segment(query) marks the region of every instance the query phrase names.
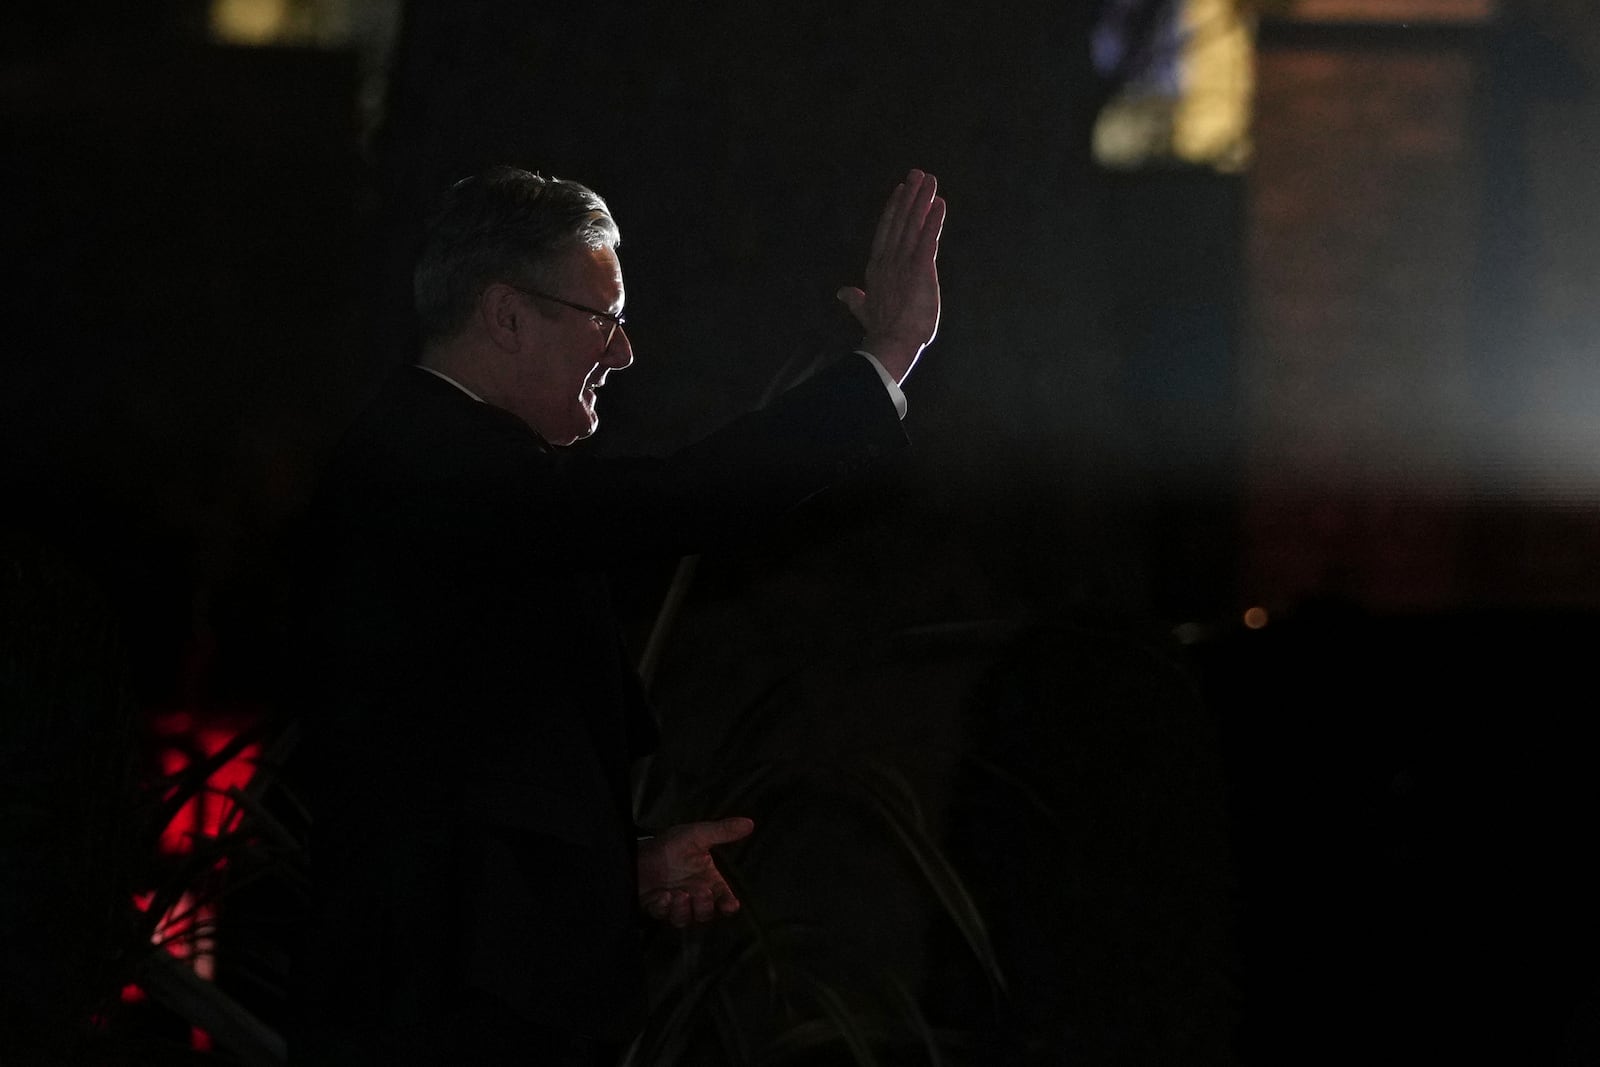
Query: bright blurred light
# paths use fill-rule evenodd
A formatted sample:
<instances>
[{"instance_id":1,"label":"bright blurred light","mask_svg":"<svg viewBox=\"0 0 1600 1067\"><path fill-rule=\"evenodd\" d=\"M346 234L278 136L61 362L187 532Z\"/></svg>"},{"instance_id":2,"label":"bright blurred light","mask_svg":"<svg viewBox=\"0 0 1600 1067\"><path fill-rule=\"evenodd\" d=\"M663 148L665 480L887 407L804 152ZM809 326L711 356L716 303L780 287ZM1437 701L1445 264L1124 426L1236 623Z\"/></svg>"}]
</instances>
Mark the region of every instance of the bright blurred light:
<instances>
[{"instance_id":1,"label":"bright blurred light","mask_svg":"<svg viewBox=\"0 0 1600 1067\"><path fill-rule=\"evenodd\" d=\"M1209 165L1221 171L1243 171L1250 157L1250 120L1255 88L1254 55L1254 27L1241 13L1234 0L1190 0L1185 6L1185 91L1178 101L1174 115L1172 153L1179 161Z\"/></svg>"},{"instance_id":2,"label":"bright blurred light","mask_svg":"<svg viewBox=\"0 0 1600 1067\"><path fill-rule=\"evenodd\" d=\"M271 43L285 36L290 24L290 6L288 0L213 0L211 11L211 27L213 36L224 43L257 46Z\"/></svg>"},{"instance_id":3,"label":"bright blurred light","mask_svg":"<svg viewBox=\"0 0 1600 1067\"><path fill-rule=\"evenodd\" d=\"M1094 34L1095 65L1106 75L1133 59L1124 87L1100 112L1093 133L1093 154L1101 166L1122 170L1172 163L1207 166L1226 172L1242 171L1250 157L1250 119L1255 89L1253 21L1234 0L1182 0L1164 13L1142 55L1130 53L1139 43L1127 39L1125 23L1133 5L1126 2L1109 6Z\"/></svg>"},{"instance_id":4,"label":"bright blurred light","mask_svg":"<svg viewBox=\"0 0 1600 1067\"><path fill-rule=\"evenodd\" d=\"M1243 613L1243 623L1248 629L1259 630L1267 626L1269 622L1269 612L1262 606L1253 606Z\"/></svg>"}]
</instances>

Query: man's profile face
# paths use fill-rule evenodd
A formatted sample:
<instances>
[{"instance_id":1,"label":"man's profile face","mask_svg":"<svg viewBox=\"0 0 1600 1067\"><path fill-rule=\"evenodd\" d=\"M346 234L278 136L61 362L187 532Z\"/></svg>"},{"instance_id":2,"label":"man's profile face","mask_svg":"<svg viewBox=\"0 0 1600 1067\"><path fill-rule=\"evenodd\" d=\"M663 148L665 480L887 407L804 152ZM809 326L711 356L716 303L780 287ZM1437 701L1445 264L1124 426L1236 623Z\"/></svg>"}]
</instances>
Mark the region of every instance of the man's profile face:
<instances>
[{"instance_id":1,"label":"man's profile face","mask_svg":"<svg viewBox=\"0 0 1600 1067\"><path fill-rule=\"evenodd\" d=\"M610 321L534 296L526 296L533 328L529 351L519 353L516 374L516 411L548 444L564 446L591 435L598 426L596 391L603 386L610 371L626 368L632 361L631 347L623 328L618 327L607 346ZM548 295L614 314L622 314L625 296L619 260L611 248L591 249L580 246L570 249Z\"/></svg>"}]
</instances>

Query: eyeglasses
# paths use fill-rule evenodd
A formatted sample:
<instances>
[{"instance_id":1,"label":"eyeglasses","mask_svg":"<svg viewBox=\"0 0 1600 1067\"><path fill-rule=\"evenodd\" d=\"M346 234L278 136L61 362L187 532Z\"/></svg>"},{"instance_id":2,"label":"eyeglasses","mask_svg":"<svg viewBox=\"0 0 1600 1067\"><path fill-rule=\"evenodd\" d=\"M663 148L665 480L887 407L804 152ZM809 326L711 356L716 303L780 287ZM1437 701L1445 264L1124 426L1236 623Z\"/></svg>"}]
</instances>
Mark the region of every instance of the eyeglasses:
<instances>
[{"instance_id":1,"label":"eyeglasses","mask_svg":"<svg viewBox=\"0 0 1600 1067\"><path fill-rule=\"evenodd\" d=\"M510 287L527 295L550 301L587 314L594 320L596 326L605 330L605 338L603 349L608 349L615 337L618 328L625 324L626 318L621 314L614 314L545 293L516 286Z\"/></svg>"}]
</instances>

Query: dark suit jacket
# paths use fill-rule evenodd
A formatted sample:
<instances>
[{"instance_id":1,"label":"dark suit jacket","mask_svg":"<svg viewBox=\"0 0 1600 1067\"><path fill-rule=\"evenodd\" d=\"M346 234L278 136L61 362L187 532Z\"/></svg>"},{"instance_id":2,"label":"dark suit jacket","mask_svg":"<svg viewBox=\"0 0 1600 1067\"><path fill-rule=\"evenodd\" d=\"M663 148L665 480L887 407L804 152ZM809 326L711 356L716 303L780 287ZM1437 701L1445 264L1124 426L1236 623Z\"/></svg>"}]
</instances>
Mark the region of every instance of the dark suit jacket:
<instances>
[{"instance_id":1,"label":"dark suit jacket","mask_svg":"<svg viewBox=\"0 0 1600 1067\"><path fill-rule=\"evenodd\" d=\"M301 612L307 641L306 749L315 823L313 860L319 903L309 942L295 962L307 1047L363 1049L388 1040L418 1050L466 997L488 997L533 1024L615 1040L627 1038L643 1010L628 764L654 746L654 724L617 630L603 571L622 558L691 552L746 531L906 441L885 390L867 361L849 356L769 405L666 460L595 461L547 447L519 420L414 367L397 375L347 434L319 492L308 523L306 598Z\"/></svg>"}]
</instances>

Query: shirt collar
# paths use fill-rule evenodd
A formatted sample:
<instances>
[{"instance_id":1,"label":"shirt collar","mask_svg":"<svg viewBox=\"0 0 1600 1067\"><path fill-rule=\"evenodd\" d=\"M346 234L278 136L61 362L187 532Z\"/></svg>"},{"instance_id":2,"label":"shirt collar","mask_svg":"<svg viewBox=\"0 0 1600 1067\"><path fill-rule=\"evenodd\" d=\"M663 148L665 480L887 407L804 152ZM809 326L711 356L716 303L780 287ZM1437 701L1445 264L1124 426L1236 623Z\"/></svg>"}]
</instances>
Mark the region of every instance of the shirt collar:
<instances>
[{"instance_id":1,"label":"shirt collar","mask_svg":"<svg viewBox=\"0 0 1600 1067\"><path fill-rule=\"evenodd\" d=\"M453 378L433 368L419 364L417 364L417 369L422 370L439 378L453 386L474 400L480 403L486 403L482 397Z\"/></svg>"}]
</instances>

